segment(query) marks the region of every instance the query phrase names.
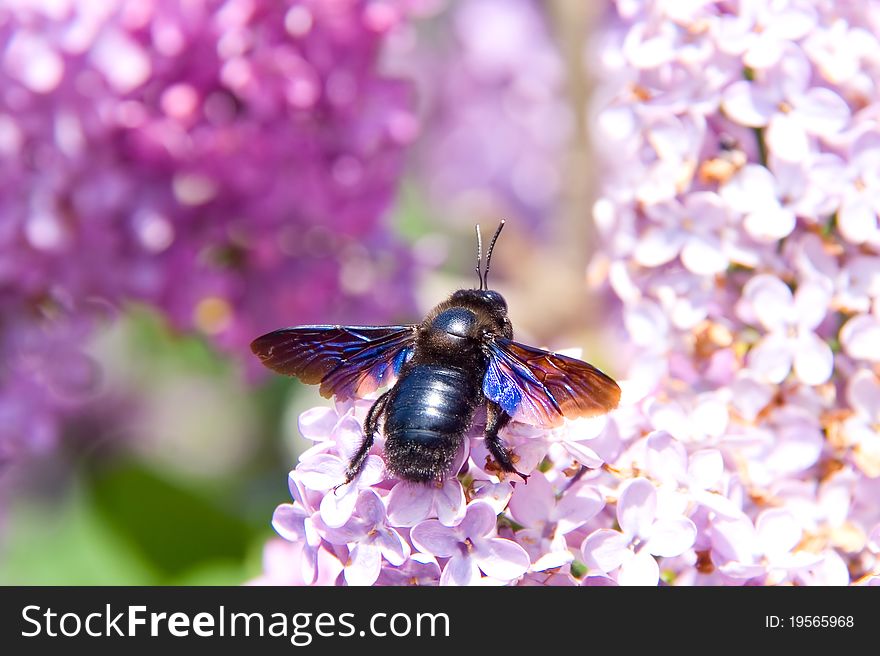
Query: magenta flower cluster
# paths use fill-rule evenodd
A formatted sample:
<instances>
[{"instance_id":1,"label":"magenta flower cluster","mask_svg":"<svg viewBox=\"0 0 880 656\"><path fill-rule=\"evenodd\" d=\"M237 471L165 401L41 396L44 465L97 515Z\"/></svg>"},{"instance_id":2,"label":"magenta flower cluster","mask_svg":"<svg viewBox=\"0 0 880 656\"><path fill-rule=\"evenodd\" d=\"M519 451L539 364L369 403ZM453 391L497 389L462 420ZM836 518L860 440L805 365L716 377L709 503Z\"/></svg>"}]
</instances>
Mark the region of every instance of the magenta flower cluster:
<instances>
[{"instance_id":1,"label":"magenta flower cluster","mask_svg":"<svg viewBox=\"0 0 880 656\"><path fill-rule=\"evenodd\" d=\"M360 423L370 401L308 411L300 419L300 432L314 442L289 477L293 503L278 507L273 524L283 539L269 544L262 582L376 584L673 585L880 584L880 270L877 177L880 166L879 14L871 3L620 0L605 19L589 60L602 74L592 125L604 175L594 214L601 242L589 276L612 297L618 320L608 334L622 358L615 371L624 371L622 406L608 417L570 422L549 432L513 423L504 434L530 478L527 485L501 474L485 451L478 420L456 474L438 486L415 485L386 478L378 444L358 479L337 489L347 457L361 438Z\"/></svg>"},{"instance_id":2,"label":"magenta flower cluster","mask_svg":"<svg viewBox=\"0 0 880 656\"><path fill-rule=\"evenodd\" d=\"M378 319L408 305L408 254L380 224L399 177L404 151L418 131L411 85L380 73L377 62L381 43L405 14L406 7L394 2L295 0L257 3L246 0L45 1L4 3L0 10L0 405L0 463L51 445L58 430L57 413L78 403L94 387L96 371L80 349L109 310L129 301L145 302L161 311L176 328L200 330L222 349L244 354L252 337L287 322L327 321L346 314Z\"/></svg>"}]
</instances>

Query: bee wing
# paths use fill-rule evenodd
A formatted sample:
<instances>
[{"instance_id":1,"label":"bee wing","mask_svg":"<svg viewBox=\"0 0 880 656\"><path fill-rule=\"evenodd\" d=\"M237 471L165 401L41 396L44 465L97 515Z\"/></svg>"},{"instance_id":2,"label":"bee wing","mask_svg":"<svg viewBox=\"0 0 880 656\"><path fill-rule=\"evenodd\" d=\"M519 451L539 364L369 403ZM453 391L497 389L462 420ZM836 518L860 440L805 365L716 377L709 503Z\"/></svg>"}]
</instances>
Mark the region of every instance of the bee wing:
<instances>
[{"instance_id":1,"label":"bee wing","mask_svg":"<svg viewBox=\"0 0 880 656\"><path fill-rule=\"evenodd\" d=\"M281 374L293 376L308 384L320 384L320 394L328 398L334 395L341 400L367 394L386 382L391 374L396 374L411 354L416 334L416 325L378 326L349 326L311 325L278 330L259 337L251 343L251 349L267 367Z\"/></svg>"},{"instance_id":2,"label":"bee wing","mask_svg":"<svg viewBox=\"0 0 880 656\"><path fill-rule=\"evenodd\" d=\"M614 380L588 363L502 338L495 338L487 343L490 355L488 368L483 383L485 397L497 403L517 421L544 427L560 426L564 417L571 418L589 417L607 413L618 406L621 391Z\"/></svg>"}]
</instances>

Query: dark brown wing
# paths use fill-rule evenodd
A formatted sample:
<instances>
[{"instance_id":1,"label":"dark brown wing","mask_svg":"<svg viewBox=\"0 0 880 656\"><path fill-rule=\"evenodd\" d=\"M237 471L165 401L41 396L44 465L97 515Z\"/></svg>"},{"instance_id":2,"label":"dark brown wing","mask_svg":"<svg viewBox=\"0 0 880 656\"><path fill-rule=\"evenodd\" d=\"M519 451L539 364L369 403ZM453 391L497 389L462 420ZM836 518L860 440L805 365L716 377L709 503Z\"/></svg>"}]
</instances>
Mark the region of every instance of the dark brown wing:
<instances>
[{"instance_id":1,"label":"dark brown wing","mask_svg":"<svg viewBox=\"0 0 880 656\"><path fill-rule=\"evenodd\" d=\"M614 380L589 363L501 338L495 338L487 344L490 356L488 369L482 384L485 397L497 403L516 420L537 426L552 427L560 425L565 417L570 419L595 416L606 413L617 407L620 397L620 388Z\"/></svg>"},{"instance_id":2,"label":"dark brown wing","mask_svg":"<svg viewBox=\"0 0 880 656\"><path fill-rule=\"evenodd\" d=\"M320 393L327 398L334 395L342 400L369 393L388 381L392 374L396 374L409 356L415 339L416 326L409 325L387 326L346 326L312 325L282 329L263 335L252 342L251 349L267 367L281 374L293 376L308 384L321 384Z\"/></svg>"}]
</instances>

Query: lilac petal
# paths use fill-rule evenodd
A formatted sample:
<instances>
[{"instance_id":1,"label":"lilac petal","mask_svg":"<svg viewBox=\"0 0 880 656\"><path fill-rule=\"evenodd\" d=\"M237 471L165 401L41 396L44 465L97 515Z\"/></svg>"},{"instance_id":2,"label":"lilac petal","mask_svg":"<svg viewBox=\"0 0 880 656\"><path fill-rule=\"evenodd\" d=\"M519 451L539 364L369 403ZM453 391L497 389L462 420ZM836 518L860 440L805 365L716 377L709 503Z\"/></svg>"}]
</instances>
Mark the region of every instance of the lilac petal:
<instances>
[{"instance_id":1,"label":"lilac petal","mask_svg":"<svg viewBox=\"0 0 880 656\"><path fill-rule=\"evenodd\" d=\"M765 458L765 464L769 469L777 474L787 475L799 473L815 465L822 451L824 443L823 435L818 427L808 422L794 422L780 426L777 430L777 437L772 450Z\"/></svg>"},{"instance_id":2,"label":"lilac petal","mask_svg":"<svg viewBox=\"0 0 880 656\"><path fill-rule=\"evenodd\" d=\"M676 229L658 228L648 228L642 235L633 255L634 259L640 264L647 267L656 267L671 261L678 255L687 238L687 233Z\"/></svg>"},{"instance_id":3,"label":"lilac petal","mask_svg":"<svg viewBox=\"0 0 880 656\"><path fill-rule=\"evenodd\" d=\"M656 516L657 494L654 485L646 479L639 477L626 482L622 487L617 501L617 516L618 522L624 534L628 536L642 536L647 535Z\"/></svg>"},{"instance_id":4,"label":"lilac petal","mask_svg":"<svg viewBox=\"0 0 880 656\"><path fill-rule=\"evenodd\" d=\"M298 470L294 470L289 473L288 478L288 487L292 497L295 502L304 508L310 508L310 504L308 504L306 493Z\"/></svg>"},{"instance_id":5,"label":"lilac petal","mask_svg":"<svg viewBox=\"0 0 880 656\"><path fill-rule=\"evenodd\" d=\"M605 506L604 496L595 488L588 485L583 485L574 491L570 490L564 494L557 504L552 516L557 522L557 534L564 535L580 527L598 514Z\"/></svg>"},{"instance_id":6,"label":"lilac petal","mask_svg":"<svg viewBox=\"0 0 880 656\"><path fill-rule=\"evenodd\" d=\"M773 5L773 18L765 31L771 31L774 36L780 40L795 41L809 35L816 25L818 19L816 10L808 4L788 3L784 5Z\"/></svg>"},{"instance_id":7,"label":"lilac petal","mask_svg":"<svg viewBox=\"0 0 880 656\"><path fill-rule=\"evenodd\" d=\"M775 384L780 383L786 378L792 367L792 354L788 340L782 333L770 333L749 350L747 357L747 363L749 368L762 379Z\"/></svg>"},{"instance_id":8,"label":"lilac petal","mask_svg":"<svg viewBox=\"0 0 880 656\"><path fill-rule=\"evenodd\" d=\"M760 564L729 562L720 565L718 568L724 575L736 579L745 580L755 578L763 575L766 571L765 567Z\"/></svg>"},{"instance_id":9,"label":"lilac petal","mask_svg":"<svg viewBox=\"0 0 880 656\"><path fill-rule=\"evenodd\" d=\"M319 516L311 516L305 518L303 522L306 544L311 547L315 547L319 546L322 540L320 529L326 528L321 521Z\"/></svg>"},{"instance_id":10,"label":"lilac petal","mask_svg":"<svg viewBox=\"0 0 880 656\"><path fill-rule=\"evenodd\" d=\"M322 406L309 409L299 415L298 422L298 428L301 435L308 440L316 441L327 440L331 438L333 430L340 418L332 408Z\"/></svg>"},{"instance_id":11,"label":"lilac petal","mask_svg":"<svg viewBox=\"0 0 880 656\"><path fill-rule=\"evenodd\" d=\"M345 480L345 464L340 458L329 454L322 454L306 462L301 463L297 468L299 481L308 489L319 491L327 491Z\"/></svg>"},{"instance_id":12,"label":"lilac petal","mask_svg":"<svg viewBox=\"0 0 880 656\"><path fill-rule=\"evenodd\" d=\"M609 572L619 567L629 553L629 538L621 533L610 529L598 529L592 533L584 540L581 549L585 564L590 568L605 572Z\"/></svg>"},{"instance_id":13,"label":"lilac petal","mask_svg":"<svg viewBox=\"0 0 880 656\"><path fill-rule=\"evenodd\" d=\"M560 550L552 550L541 555L529 568L529 572L537 572L559 568L572 562L574 558L570 551L564 549Z\"/></svg>"},{"instance_id":14,"label":"lilac petal","mask_svg":"<svg viewBox=\"0 0 880 656\"><path fill-rule=\"evenodd\" d=\"M814 330L825 318L831 298L831 293L827 287L817 282L806 281L799 286L794 296L794 306L796 322L799 327L806 330Z\"/></svg>"},{"instance_id":15,"label":"lilac petal","mask_svg":"<svg viewBox=\"0 0 880 656\"><path fill-rule=\"evenodd\" d=\"M644 548L650 553L656 556L673 557L682 554L693 545L696 538L697 530L695 524L689 519L683 517L675 519L659 519L653 524L650 537Z\"/></svg>"},{"instance_id":16,"label":"lilac petal","mask_svg":"<svg viewBox=\"0 0 880 656\"><path fill-rule=\"evenodd\" d=\"M356 507L359 516L369 525L382 525L385 521L385 507L382 501L374 491L370 490L363 490L359 495L357 500Z\"/></svg>"},{"instance_id":17,"label":"lilac petal","mask_svg":"<svg viewBox=\"0 0 880 656\"><path fill-rule=\"evenodd\" d=\"M738 519L729 519L723 518L715 520L712 524L711 533L711 539L713 548L723 560L735 561L742 563L752 563L758 546L756 531L750 520L745 515Z\"/></svg>"},{"instance_id":18,"label":"lilac petal","mask_svg":"<svg viewBox=\"0 0 880 656\"><path fill-rule=\"evenodd\" d=\"M348 413L340 419L334 428L333 435L337 442L339 454L347 461L351 459L360 447L363 441L364 437L362 426L352 413Z\"/></svg>"},{"instance_id":19,"label":"lilac petal","mask_svg":"<svg viewBox=\"0 0 880 656\"><path fill-rule=\"evenodd\" d=\"M850 577L847 565L843 559L838 555L836 551L830 550L824 554L823 561L811 569L808 583L812 585L835 586L846 586L850 584Z\"/></svg>"},{"instance_id":20,"label":"lilac petal","mask_svg":"<svg viewBox=\"0 0 880 656\"><path fill-rule=\"evenodd\" d=\"M786 327L791 317L794 300L793 294L787 285L774 275L762 274L750 279L743 288L743 297L749 302L757 320L768 330L774 330Z\"/></svg>"},{"instance_id":21,"label":"lilac petal","mask_svg":"<svg viewBox=\"0 0 880 656\"><path fill-rule=\"evenodd\" d=\"M604 432L608 425L608 415L600 415L595 417L580 418L566 421L564 435L564 439L568 441L581 442L598 438ZM582 353L567 353L565 354L579 359L583 359Z\"/></svg>"},{"instance_id":22,"label":"lilac petal","mask_svg":"<svg viewBox=\"0 0 880 656\"><path fill-rule=\"evenodd\" d=\"M466 500L461 483L456 479L452 478L444 481L441 487L434 492L434 508L441 523L447 526L452 526L458 524L464 516L466 508Z\"/></svg>"},{"instance_id":23,"label":"lilac petal","mask_svg":"<svg viewBox=\"0 0 880 656\"><path fill-rule=\"evenodd\" d=\"M793 515L787 509L771 509L762 512L758 517L755 525L759 542L764 553L771 558L777 558L791 551L800 542L802 535L802 529Z\"/></svg>"},{"instance_id":24,"label":"lilac petal","mask_svg":"<svg viewBox=\"0 0 880 656\"><path fill-rule=\"evenodd\" d=\"M796 216L792 210L782 206L776 201L753 211L745 217L743 224L746 231L756 240L763 242L772 242L787 237L794 229L796 225Z\"/></svg>"},{"instance_id":25,"label":"lilac petal","mask_svg":"<svg viewBox=\"0 0 880 656\"><path fill-rule=\"evenodd\" d=\"M808 385L819 385L827 381L832 375L834 359L833 353L829 345L814 333L808 332L800 335L797 341L797 347L795 353L793 367L796 375L802 382Z\"/></svg>"},{"instance_id":26,"label":"lilac petal","mask_svg":"<svg viewBox=\"0 0 880 656\"><path fill-rule=\"evenodd\" d=\"M361 543L356 545L351 551L349 564L344 568L344 576L347 583L352 586L372 586L378 578L381 570L381 555L378 548L370 544Z\"/></svg>"},{"instance_id":27,"label":"lilac petal","mask_svg":"<svg viewBox=\"0 0 880 656\"><path fill-rule=\"evenodd\" d=\"M543 474L539 472L530 477L528 485L517 486L512 495L509 506L511 513L516 521L526 527L542 527L549 519L556 502L552 487Z\"/></svg>"},{"instance_id":28,"label":"lilac petal","mask_svg":"<svg viewBox=\"0 0 880 656\"><path fill-rule=\"evenodd\" d=\"M304 537L303 519L305 515L303 510L291 504L280 504L273 513L272 524L275 531L284 539L293 542L303 539Z\"/></svg>"},{"instance_id":29,"label":"lilac petal","mask_svg":"<svg viewBox=\"0 0 880 656\"><path fill-rule=\"evenodd\" d=\"M703 490L691 491L692 496L696 502L704 506L708 509L716 513L720 518L731 519L741 519L743 515L742 511L734 502L720 494Z\"/></svg>"},{"instance_id":30,"label":"lilac petal","mask_svg":"<svg viewBox=\"0 0 880 656\"><path fill-rule=\"evenodd\" d=\"M766 129L764 137L768 148L774 155L787 162L800 162L805 160L810 153L810 140L804 128L797 119L787 114L776 114L771 119Z\"/></svg>"},{"instance_id":31,"label":"lilac petal","mask_svg":"<svg viewBox=\"0 0 880 656\"><path fill-rule=\"evenodd\" d=\"M580 464L593 469L601 467L605 462L603 458L583 442L565 441L562 445L568 453Z\"/></svg>"},{"instance_id":32,"label":"lilac petal","mask_svg":"<svg viewBox=\"0 0 880 656\"><path fill-rule=\"evenodd\" d=\"M693 485L705 490L713 487L720 482L724 472L724 464L722 455L720 451L716 449L702 449L691 454L688 466L688 477Z\"/></svg>"},{"instance_id":33,"label":"lilac petal","mask_svg":"<svg viewBox=\"0 0 880 656\"><path fill-rule=\"evenodd\" d=\"M510 540L502 538L491 538L487 540L480 540L474 543L473 556L479 567L486 575L504 581L510 581L523 575L528 569L531 562L527 553L521 546Z\"/></svg>"},{"instance_id":34,"label":"lilac petal","mask_svg":"<svg viewBox=\"0 0 880 656\"><path fill-rule=\"evenodd\" d=\"M823 136L830 136L842 130L848 123L850 119L850 110L847 102L831 89L820 87L811 89L803 95L798 98L795 106L797 119L807 131L813 134Z\"/></svg>"},{"instance_id":35,"label":"lilac petal","mask_svg":"<svg viewBox=\"0 0 880 656\"><path fill-rule=\"evenodd\" d=\"M868 315L856 315L844 324L840 331L840 339L846 353L853 358L874 362L880 361L880 349L878 345L880 341L880 322L875 317Z\"/></svg>"},{"instance_id":36,"label":"lilac petal","mask_svg":"<svg viewBox=\"0 0 880 656\"><path fill-rule=\"evenodd\" d=\"M479 569L473 558L459 554L450 558L443 570L440 580L440 585L445 586L468 586L477 584L481 578Z\"/></svg>"},{"instance_id":37,"label":"lilac petal","mask_svg":"<svg viewBox=\"0 0 880 656\"><path fill-rule=\"evenodd\" d=\"M699 399L691 414L691 421L693 426L699 427L700 432L710 437L716 438L720 437L726 432L730 419L730 413L726 402L714 395L706 395Z\"/></svg>"},{"instance_id":38,"label":"lilac petal","mask_svg":"<svg viewBox=\"0 0 880 656\"><path fill-rule=\"evenodd\" d=\"M404 564L410 556L411 550L408 544L396 530L392 529L380 529L376 535L373 542L380 551L383 557L393 566L400 566Z\"/></svg>"},{"instance_id":39,"label":"lilac petal","mask_svg":"<svg viewBox=\"0 0 880 656\"><path fill-rule=\"evenodd\" d=\"M427 485L405 481L398 481L391 490L387 500L388 504L387 513L389 523L394 526L405 527L414 526L429 516L434 498L434 493L431 487Z\"/></svg>"},{"instance_id":40,"label":"lilac petal","mask_svg":"<svg viewBox=\"0 0 880 656\"><path fill-rule=\"evenodd\" d=\"M646 445L646 466L652 477L661 482L668 482L675 483L685 480L686 474L687 454L683 444L665 432L655 432L648 437Z\"/></svg>"},{"instance_id":41,"label":"lilac petal","mask_svg":"<svg viewBox=\"0 0 880 656\"><path fill-rule=\"evenodd\" d=\"M497 515L491 505L483 501L473 501L468 505L465 516L458 528L463 536L471 538L471 540L488 535L495 530Z\"/></svg>"},{"instance_id":42,"label":"lilac petal","mask_svg":"<svg viewBox=\"0 0 880 656\"><path fill-rule=\"evenodd\" d=\"M747 51L743 56L743 64L751 68L760 70L769 68L775 65L781 58L784 52L784 48L785 42L781 40L773 33L766 30L757 34L755 39Z\"/></svg>"},{"instance_id":43,"label":"lilac petal","mask_svg":"<svg viewBox=\"0 0 880 656\"><path fill-rule=\"evenodd\" d=\"M310 585L314 584L318 576L318 549L314 547L304 547L300 558L301 568L301 575L305 584Z\"/></svg>"},{"instance_id":44,"label":"lilac petal","mask_svg":"<svg viewBox=\"0 0 880 656\"><path fill-rule=\"evenodd\" d=\"M472 494L472 500L481 500L489 503L498 515L506 509L512 496L514 489L513 485L506 481L495 483L491 481L477 482L474 485L475 490ZM448 525L453 525L458 523L464 515L465 507L465 502L462 490L460 506L456 510L456 515L452 516L449 521L444 521L443 517L439 518Z\"/></svg>"},{"instance_id":45,"label":"lilac petal","mask_svg":"<svg viewBox=\"0 0 880 656\"><path fill-rule=\"evenodd\" d=\"M713 275L723 272L729 266L729 260L723 250L721 241L716 235L700 235L702 236L689 238L681 250L681 262L690 271L698 275Z\"/></svg>"},{"instance_id":46,"label":"lilac petal","mask_svg":"<svg viewBox=\"0 0 880 656\"><path fill-rule=\"evenodd\" d=\"M336 490L329 491L323 498L320 505L320 516L327 526L333 528L340 528L352 517L358 497L357 489L352 485L345 485Z\"/></svg>"},{"instance_id":47,"label":"lilac petal","mask_svg":"<svg viewBox=\"0 0 880 656\"><path fill-rule=\"evenodd\" d=\"M659 567L655 559L647 551L643 550L627 559L622 563L618 572L617 579L618 584L622 586L656 586L659 581Z\"/></svg>"},{"instance_id":48,"label":"lilac petal","mask_svg":"<svg viewBox=\"0 0 880 656\"><path fill-rule=\"evenodd\" d=\"M619 584L611 578L606 576L599 575L595 576L591 575L584 578L581 584L582 586L595 587L613 587Z\"/></svg>"},{"instance_id":49,"label":"lilac petal","mask_svg":"<svg viewBox=\"0 0 880 656\"><path fill-rule=\"evenodd\" d=\"M776 111L777 99L774 95L766 91L746 80L742 80L729 85L724 91L722 99L722 107L725 114L734 121L742 125L750 127L764 127Z\"/></svg>"},{"instance_id":50,"label":"lilac petal","mask_svg":"<svg viewBox=\"0 0 880 656\"><path fill-rule=\"evenodd\" d=\"M413 545L421 551L439 557L448 557L459 552L462 542L456 530L445 526L438 521L433 519L424 521L412 528L410 535Z\"/></svg>"},{"instance_id":51,"label":"lilac petal","mask_svg":"<svg viewBox=\"0 0 880 656\"><path fill-rule=\"evenodd\" d=\"M624 316L624 322L631 339L636 345L643 346L653 345L668 332L668 320L664 311L660 306L649 300L641 300L626 308Z\"/></svg>"},{"instance_id":52,"label":"lilac petal","mask_svg":"<svg viewBox=\"0 0 880 656\"><path fill-rule=\"evenodd\" d=\"M355 480L359 488L368 487L380 483L386 478L384 462L381 457L374 455L370 455L365 460L358 475Z\"/></svg>"},{"instance_id":53,"label":"lilac petal","mask_svg":"<svg viewBox=\"0 0 880 656\"><path fill-rule=\"evenodd\" d=\"M838 212L838 227L845 240L855 244L861 244L871 239L876 235L878 228L877 214L874 208L861 194L853 198L844 198Z\"/></svg>"},{"instance_id":54,"label":"lilac petal","mask_svg":"<svg viewBox=\"0 0 880 656\"><path fill-rule=\"evenodd\" d=\"M854 410L869 419L870 423L880 423L880 381L872 371L865 369L860 369L851 377L847 387L846 397L849 404Z\"/></svg>"},{"instance_id":55,"label":"lilac petal","mask_svg":"<svg viewBox=\"0 0 880 656\"><path fill-rule=\"evenodd\" d=\"M778 204L777 193L777 182L773 175L766 167L756 164L748 164L741 169L720 188L719 193L725 204L735 211L745 214L758 211L771 204Z\"/></svg>"},{"instance_id":56,"label":"lilac petal","mask_svg":"<svg viewBox=\"0 0 880 656\"><path fill-rule=\"evenodd\" d=\"M820 564L823 559L823 555L802 551L786 552L775 555L772 562L768 565L768 569L775 570L784 575L788 575L789 571L794 572L811 569Z\"/></svg>"}]
</instances>

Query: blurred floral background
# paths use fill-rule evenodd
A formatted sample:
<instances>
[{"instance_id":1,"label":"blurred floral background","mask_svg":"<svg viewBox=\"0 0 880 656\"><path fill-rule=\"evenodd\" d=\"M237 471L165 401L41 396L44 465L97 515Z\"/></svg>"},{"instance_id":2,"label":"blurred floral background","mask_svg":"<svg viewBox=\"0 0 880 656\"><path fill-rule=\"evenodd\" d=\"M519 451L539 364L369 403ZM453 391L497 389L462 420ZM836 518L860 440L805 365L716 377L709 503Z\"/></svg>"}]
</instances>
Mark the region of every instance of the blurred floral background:
<instances>
[{"instance_id":1,"label":"blurred floral background","mask_svg":"<svg viewBox=\"0 0 880 656\"><path fill-rule=\"evenodd\" d=\"M0 583L50 584L427 583L658 584L876 584L880 543L880 228L880 88L880 9L873 3L814 0L625 0L591 3L567 0L7 0L0 4ZM317 461L343 455L368 404L341 407L320 399L316 390L263 371L247 344L265 331L302 323L411 323L455 288L474 286L474 223L493 229L501 217L509 222L493 260L493 285L506 296L519 340L556 349L572 348L622 381L623 406L610 417L549 432L513 426L510 439L533 475L528 486L514 485L482 462L475 432L470 458L445 491L449 507L387 480L357 482L344 510L330 502ZM469 560L444 551L450 540L491 545L492 558Z\"/></svg>"}]
</instances>

